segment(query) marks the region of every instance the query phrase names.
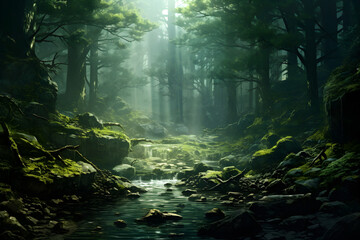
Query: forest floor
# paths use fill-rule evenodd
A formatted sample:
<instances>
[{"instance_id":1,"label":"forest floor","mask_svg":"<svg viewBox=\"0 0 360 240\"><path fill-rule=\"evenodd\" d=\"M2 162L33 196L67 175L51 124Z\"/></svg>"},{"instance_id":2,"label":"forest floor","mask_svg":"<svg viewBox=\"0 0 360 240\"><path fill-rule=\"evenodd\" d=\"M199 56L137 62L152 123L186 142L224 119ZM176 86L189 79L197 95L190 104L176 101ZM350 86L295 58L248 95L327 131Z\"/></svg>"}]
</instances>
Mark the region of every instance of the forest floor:
<instances>
[{"instance_id":1,"label":"forest floor","mask_svg":"<svg viewBox=\"0 0 360 240\"><path fill-rule=\"evenodd\" d=\"M170 221L186 222L196 215L203 226L195 230L197 234L193 239L210 237L236 239L339 239L352 239L359 234L360 209L359 198L360 155L356 144L342 145L326 140L321 130L303 131L288 137L283 129L277 133L263 128L271 124L257 118L244 128L240 123L200 135L182 135L150 141L146 139L131 139L120 131L105 127L90 114L80 115L72 119L60 114L50 114L46 119L42 113L30 111L27 117L15 117L9 126L2 122L0 133L0 191L0 239L63 239L72 239L73 233L87 217L87 210L102 206L116 207L114 199L129 199L128 206L143 198L147 201L156 201L156 194L133 184L130 180L152 181L177 178L175 186L166 185L166 192L174 191L175 195L169 195L166 201L181 200L185 206L189 202L196 204L207 203L206 208L180 217L181 212L174 209L164 211L159 204L147 209L148 213L138 221L151 227L165 224ZM114 228L130 228L131 224L119 219L111 224ZM187 239L186 230L170 234L164 238L180 237ZM104 228L97 224L90 232L103 232ZM243 132L232 137L229 132ZM115 165L113 159L124 159ZM190 205L189 209L197 209L196 205Z\"/></svg>"}]
</instances>

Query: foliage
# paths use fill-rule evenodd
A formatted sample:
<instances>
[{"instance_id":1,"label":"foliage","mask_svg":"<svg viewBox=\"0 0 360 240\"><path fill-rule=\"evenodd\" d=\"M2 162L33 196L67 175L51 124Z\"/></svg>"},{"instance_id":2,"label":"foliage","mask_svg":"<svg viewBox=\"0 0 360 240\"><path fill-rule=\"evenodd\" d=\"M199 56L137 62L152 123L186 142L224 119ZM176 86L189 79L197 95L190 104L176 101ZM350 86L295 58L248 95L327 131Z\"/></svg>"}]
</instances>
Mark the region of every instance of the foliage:
<instances>
[{"instance_id":1,"label":"foliage","mask_svg":"<svg viewBox=\"0 0 360 240\"><path fill-rule=\"evenodd\" d=\"M358 153L350 152L348 153L347 153L339 159L332 162L324 169L321 171L320 176L324 178L324 180L323 184L326 186L333 186L339 184L347 177L353 176L357 176L358 177L360 173L359 171L360 167L360 157Z\"/></svg>"}]
</instances>

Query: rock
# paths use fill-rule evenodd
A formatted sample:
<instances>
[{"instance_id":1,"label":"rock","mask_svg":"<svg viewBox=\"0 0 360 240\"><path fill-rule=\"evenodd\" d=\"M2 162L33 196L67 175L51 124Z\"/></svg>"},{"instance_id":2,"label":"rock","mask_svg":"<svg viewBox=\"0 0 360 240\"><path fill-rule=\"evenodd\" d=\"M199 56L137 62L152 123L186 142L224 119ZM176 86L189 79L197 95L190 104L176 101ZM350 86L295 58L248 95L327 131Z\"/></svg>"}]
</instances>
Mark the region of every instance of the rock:
<instances>
[{"instance_id":1,"label":"rock","mask_svg":"<svg viewBox=\"0 0 360 240\"><path fill-rule=\"evenodd\" d=\"M177 214L173 213L164 212L163 215L165 219L165 220L169 220L174 221L181 220L182 218L182 216Z\"/></svg>"},{"instance_id":2,"label":"rock","mask_svg":"<svg viewBox=\"0 0 360 240\"><path fill-rule=\"evenodd\" d=\"M152 123L148 123L138 124L135 129L138 134L143 137L154 138L163 138L167 136L168 134L168 132L166 128L159 124L154 122L150 122Z\"/></svg>"},{"instance_id":3,"label":"rock","mask_svg":"<svg viewBox=\"0 0 360 240\"><path fill-rule=\"evenodd\" d=\"M279 136L273 133L269 133L265 135L261 140L262 143L266 144L267 147L270 148L276 145L276 144L280 138Z\"/></svg>"},{"instance_id":4,"label":"rock","mask_svg":"<svg viewBox=\"0 0 360 240\"><path fill-rule=\"evenodd\" d=\"M4 232L0 234L0 239L5 240L25 240L25 238L21 236L15 234L10 231L4 231Z\"/></svg>"},{"instance_id":5,"label":"rock","mask_svg":"<svg viewBox=\"0 0 360 240\"><path fill-rule=\"evenodd\" d=\"M304 215L311 214L315 212L319 209L321 202L313 198L311 194L298 194L294 195L269 195L262 198L258 201L251 203L250 207L249 209L254 212L255 216L258 218L266 219L279 217L284 218L289 217L295 215Z\"/></svg>"},{"instance_id":6,"label":"rock","mask_svg":"<svg viewBox=\"0 0 360 240\"><path fill-rule=\"evenodd\" d=\"M355 240L360 239L360 214L358 211L357 213L353 213L345 216L338 220L324 235L322 239L323 240L333 240L344 239Z\"/></svg>"},{"instance_id":7,"label":"rock","mask_svg":"<svg viewBox=\"0 0 360 240\"><path fill-rule=\"evenodd\" d=\"M195 174L202 172L206 172L208 170L213 170L213 168L208 166L203 163L198 163L194 165L194 170Z\"/></svg>"},{"instance_id":8,"label":"rock","mask_svg":"<svg viewBox=\"0 0 360 240\"><path fill-rule=\"evenodd\" d=\"M168 212L162 213L160 210L156 209L151 209L145 216L139 219L136 219L136 222L141 223L145 223L149 225L157 225L163 223L167 220L178 220L182 219L182 216L179 215L174 213L166 213Z\"/></svg>"},{"instance_id":9,"label":"rock","mask_svg":"<svg viewBox=\"0 0 360 240\"><path fill-rule=\"evenodd\" d=\"M261 231L261 227L256 221L252 213L248 211L243 210L238 212L233 215L225 217L225 218L210 224L199 229L198 234L200 235L211 236L217 238L233 238L234 236L238 237L242 237L253 236Z\"/></svg>"},{"instance_id":10,"label":"rock","mask_svg":"<svg viewBox=\"0 0 360 240\"><path fill-rule=\"evenodd\" d=\"M196 194L198 192L195 190L189 189L185 189L187 190L182 191L182 194L185 196L189 196L193 194Z\"/></svg>"},{"instance_id":11,"label":"rock","mask_svg":"<svg viewBox=\"0 0 360 240\"><path fill-rule=\"evenodd\" d=\"M296 153L301 151L301 147L299 143L292 137L286 137L279 140L275 146L269 149L260 150L254 153L252 157L251 162L252 169L257 170L255 171L265 172L277 166L288 154L292 153Z\"/></svg>"},{"instance_id":12,"label":"rock","mask_svg":"<svg viewBox=\"0 0 360 240\"><path fill-rule=\"evenodd\" d=\"M68 228L69 223L65 221L61 221L57 223L56 223L54 227L53 226L53 230L55 233L62 234L66 233L70 231L69 226Z\"/></svg>"},{"instance_id":13,"label":"rock","mask_svg":"<svg viewBox=\"0 0 360 240\"><path fill-rule=\"evenodd\" d=\"M189 201L196 201L201 200L203 196L200 194L191 194L188 198Z\"/></svg>"},{"instance_id":14,"label":"rock","mask_svg":"<svg viewBox=\"0 0 360 240\"><path fill-rule=\"evenodd\" d=\"M236 166L238 163L238 157L234 155L229 155L224 157L219 160L219 166L222 168L229 166Z\"/></svg>"},{"instance_id":15,"label":"rock","mask_svg":"<svg viewBox=\"0 0 360 240\"><path fill-rule=\"evenodd\" d=\"M220 209L218 208L214 208L209 211L205 213L206 218L214 220L219 220L224 218L225 217L225 213Z\"/></svg>"},{"instance_id":16,"label":"rock","mask_svg":"<svg viewBox=\"0 0 360 240\"><path fill-rule=\"evenodd\" d=\"M97 226L92 230L98 232L102 231L102 227L101 226Z\"/></svg>"},{"instance_id":17,"label":"rock","mask_svg":"<svg viewBox=\"0 0 360 240\"><path fill-rule=\"evenodd\" d=\"M313 179L298 180L294 182L296 183L294 184L299 185L304 188L303 192L305 193L310 192L316 192L319 188L320 182L320 178L311 178Z\"/></svg>"},{"instance_id":18,"label":"rock","mask_svg":"<svg viewBox=\"0 0 360 240\"><path fill-rule=\"evenodd\" d=\"M333 201L335 202L326 202L321 205L320 210L321 212L328 213L332 214L336 216L343 216L351 213L350 207L345 204L345 203L337 201Z\"/></svg>"},{"instance_id":19,"label":"rock","mask_svg":"<svg viewBox=\"0 0 360 240\"><path fill-rule=\"evenodd\" d=\"M266 190L267 191L271 193L279 193L285 189L286 187L285 183L280 179L276 179L273 181L265 188Z\"/></svg>"},{"instance_id":20,"label":"rock","mask_svg":"<svg viewBox=\"0 0 360 240\"><path fill-rule=\"evenodd\" d=\"M114 223L115 226L119 228L123 228L127 226L127 224L124 220L118 219L120 220L116 220Z\"/></svg>"},{"instance_id":21,"label":"rock","mask_svg":"<svg viewBox=\"0 0 360 240\"><path fill-rule=\"evenodd\" d=\"M229 179L229 178L234 176L240 173L241 171L234 166L227 166L229 167L224 167L222 173L223 174L221 174L224 179Z\"/></svg>"},{"instance_id":22,"label":"rock","mask_svg":"<svg viewBox=\"0 0 360 240\"><path fill-rule=\"evenodd\" d=\"M173 185L170 183L166 183L163 185L167 188L169 188Z\"/></svg>"},{"instance_id":23,"label":"rock","mask_svg":"<svg viewBox=\"0 0 360 240\"><path fill-rule=\"evenodd\" d=\"M6 211L2 211L1 213L0 211L0 220L1 218L0 227L0 232L3 231L8 230L17 235L24 236L28 235L28 233L26 229L24 227L15 217L11 216L8 215Z\"/></svg>"},{"instance_id":24,"label":"rock","mask_svg":"<svg viewBox=\"0 0 360 240\"><path fill-rule=\"evenodd\" d=\"M280 163L277 168L285 168L289 169L293 168L298 167L306 163L306 158L302 156L304 155L291 153L281 162Z\"/></svg>"},{"instance_id":25,"label":"rock","mask_svg":"<svg viewBox=\"0 0 360 240\"><path fill-rule=\"evenodd\" d=\"M97 172L95 168L91 165L82 161L78 161L77 164L78 164L82 167L82 171L85 173L95 173Z\"/></svg>"},{"instance_id":26,"label":"rock","mask_svg":"<svg viewBox=\"0 0 360 240\"><path fill-rule=\"evenodd\" d=\"M40 221L35 218L31 216L26 216L25 220L27 224L32 225L30 226L34 226L38 224L38 223Z\"/></svg>"},{"instance_id":27,"label":"rock","mask_svg":"<svg viewBox=\"0 0 360 240\"><path fill-rule=\"evenodd\" d=\"M170 238L179 238L184 237L185 234L183 233L169 233L168 236Z\"/></svg>"},{"instance_id":28,"label":"rock","mask_svg":"<svg viewBox=\"0 0 360 240\"><path fill-rule=\"evenodd\" d=\"M314 217L312 216L291 216L291 217L284 219L279 225L284 228L288 230L296 231L297 232L306 230L309 225L310 225L310 220Z\"/></svg>"},{"instance_id":29,"label":"rock","mask_svg":"<svg viewBox=\"0 0 360 240\"><path fill-rule=\"evenodd\" d=\"M126 196L131 199L136 199L141 197L142 196L138 193L130 193Z\"/></svg>"},{"instance_id":30,"label":"rock","mask_svg":"<svg viewBox=\"0 0 360 240\"><path fill-rule=\"evenodd\" d=\"M132 166L127 164L121 164L123 165L118 165L113 168L113 170L117 175L125 177L129 179L130 179L134 177L136 172L135 167Z\"/></svg>"},{"instance_id":31,"label":"rock","mask_svg":"<svg viewBox=\"0 0 360 240\"><path fill-rule=\"evenodd\" d=\"M10 214L12 214L16 215L20 213L20 211L24 208L24 204L23 204L22 200L18 199L10 199L12 200L1 202L1 204L0 205L4 207Z\"/></svg>"},{"instance_id":32,"label":"rock","mask_svg":"<svg viewBox=\"0 0 360 240\"><path fill-rule=\"evenodd\" d=\"M84 113L77 116L78 119L78 123L83 127L89 129L93 128L97 128L102 129L103 127L102 123L100 122L96 116L91 113L87 113L89 112L85 113Z\"/></svg>"}]
</instances>

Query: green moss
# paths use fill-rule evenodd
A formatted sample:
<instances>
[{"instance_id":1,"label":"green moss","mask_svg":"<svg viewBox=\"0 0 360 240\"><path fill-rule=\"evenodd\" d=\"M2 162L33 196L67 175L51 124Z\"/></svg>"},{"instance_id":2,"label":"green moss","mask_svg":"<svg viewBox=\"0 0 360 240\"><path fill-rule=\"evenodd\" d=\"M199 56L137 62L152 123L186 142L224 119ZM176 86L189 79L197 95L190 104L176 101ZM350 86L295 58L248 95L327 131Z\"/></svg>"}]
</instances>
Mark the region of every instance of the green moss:
<instances>
[{"instance_id":1,"label":"green moss","mask_svg":"<svg viewBox=\"0 0 360 240\"><path fill-rule=\"evenodd\" d=\"M92 132L98 137L110 136L118 138L123 139L130 142L130 141L129 137L125 134L123 132L119 131L112 130L108 128L98 129L99 128L94 128L87 132L90 133Z\"/></svg>"},{"instance_id":2,"label":"green moss","mask_svg":"<svg viewBox=\"0 0 360 240\"><path fill-rule=\"evenodd\" d=\"M56 160L49 161L48 159L44 161L38 161L28 160L26 163L26 167L23 168L24 176L34 178L46 184L53 183L55 178L65 178L78 176L82 173L82 169L80 165L78 165L75 161L68 159L63 160L65 164L59 164Z\"/></svg>"},{"instance_id":3,"label":"green moss","mask_svg":"<svg viewBox=\"0 0 360 240\"><path fill-rule=\"evenodd\" d=\"M327 126L322 129L318 130L313 134L306 139L308 140L312 140L317 141L321 140L326 139L329 137L329 133L328 132L329 130L328 126Z\"/></svg>"},{"instance_id":4,"label":"green moss","mask_svg":"<svg viewBox=\"0 0 360 240\"><path fill-rule=\"evenodd\" d=\"M359 174L360 164L360 154L352 152L345 154L344 156L337 160L330 163L326 168L321 171L320 176L323 177L323 181L322 185L326 186L339 184L343 179L349 176L351 176L355 173Z\"/></svg>"},{"instance_id":5,"label":"green moss","mask_svg":"<svg viewBox=\"0 0 360 240\"><path fill-rule=\"evenodd\" d=\"M359 69L360 64L348 64L339 67L333 72L326 84L324 90L324 98L325 102L329 102L332 100L336 99L340 96L342 96L347 93L354 91L360 91L360 67Z\"/></svg>"},{"instance_id":6,"label":"green moss","mask_svg":"<svg viewBox=\"0 0 360 240\"><path fill-rule=\"evenodd\" d=\"M233 166L228 166L230 167L225 167L222 172L222 178L225 179L229 179L229 178L238 174L242 172L241 171Z\"/></svg>"},{"instance_id":7,"label":"green moss","mask_svg":"<svg viewBox=\"0 0 360 240\"><path fill-rule=\"evenodd\" d=\"M275 146L269 149L263 149L258 151L253 154L253 157L260 157L267 156L274 153L274 152L276 148Z\"/></svg>"}]
</instances>

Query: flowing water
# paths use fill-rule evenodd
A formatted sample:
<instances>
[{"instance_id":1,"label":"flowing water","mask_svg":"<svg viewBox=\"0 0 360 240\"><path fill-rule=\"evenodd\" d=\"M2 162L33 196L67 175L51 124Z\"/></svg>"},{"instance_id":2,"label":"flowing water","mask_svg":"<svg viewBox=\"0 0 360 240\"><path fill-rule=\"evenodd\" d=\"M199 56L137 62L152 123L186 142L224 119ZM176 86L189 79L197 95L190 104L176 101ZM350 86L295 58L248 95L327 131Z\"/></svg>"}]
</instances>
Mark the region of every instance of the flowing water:
<instances>
[{"instance_id":1,"label":"flowing water","mask_svg":"<svg viewBox=\"0 0 360 240\"><path fill-rule=\"evenodd\" d=\"M197 229L207 221L204 216L207 211L215 207L219 207L219 203L214 201L202 202L190 202L186 197L181 194L181 190L174 187L172 192L167 192L164 183L170 183L175 184L176 180L155 180L151 181L133 181L134 184L145 188L149 191L141 195L141 197L135 200L127 199L123 199L110 203L106 205L96 206L87 210L85 219L79 223L78 229L72 234L65 238L69 240L82 239L160 239L169 239L177 233L176 239L211 239L207 237L204 238L197 236ZM154 208L161 210L159 211L177 212L184 218L179 221L169 221L159 226L155 227L136 223L134 219L140 218L146 214L148 210ZM123 228L117 228L113 222L119 219L127 221L127 227ZM102 231L94 231L96 226L101 226Z\"/></svg>"}]
</instances>

